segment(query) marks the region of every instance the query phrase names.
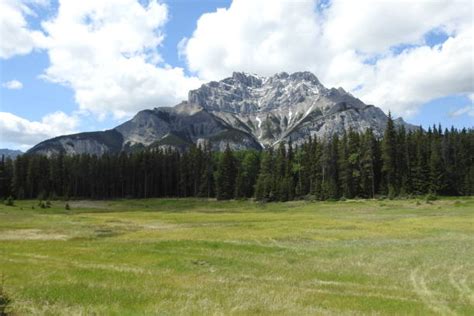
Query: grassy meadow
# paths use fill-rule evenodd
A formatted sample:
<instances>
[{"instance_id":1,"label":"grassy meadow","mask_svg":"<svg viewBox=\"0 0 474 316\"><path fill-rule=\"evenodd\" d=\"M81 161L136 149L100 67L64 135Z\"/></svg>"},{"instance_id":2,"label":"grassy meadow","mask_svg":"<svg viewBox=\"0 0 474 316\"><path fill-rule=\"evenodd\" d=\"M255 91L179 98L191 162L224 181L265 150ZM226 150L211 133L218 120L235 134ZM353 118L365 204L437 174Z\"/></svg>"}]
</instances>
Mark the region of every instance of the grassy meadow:
<instances>
[{"instance_id":1,"label":"grassy meadow","mask_svg":"<svg viewBox=\"0 0 474 316\"><path fill-rule=\"evenodd\" d=\"M65 202L54 200L50 209L40 209L37 201L17 201L14 207L0 205L0 274L4 275L4 289L12 300L10 311L15 315L175 315L246 315L250 314L293 315L474 315L474 198L450 198L427 203L421 200L352 200L337 202L294 202L261 204L248 201L221 202L195 199L162 199L107 201L72 201L70 210L65 209Z\"/></svg>"}]
</instances>

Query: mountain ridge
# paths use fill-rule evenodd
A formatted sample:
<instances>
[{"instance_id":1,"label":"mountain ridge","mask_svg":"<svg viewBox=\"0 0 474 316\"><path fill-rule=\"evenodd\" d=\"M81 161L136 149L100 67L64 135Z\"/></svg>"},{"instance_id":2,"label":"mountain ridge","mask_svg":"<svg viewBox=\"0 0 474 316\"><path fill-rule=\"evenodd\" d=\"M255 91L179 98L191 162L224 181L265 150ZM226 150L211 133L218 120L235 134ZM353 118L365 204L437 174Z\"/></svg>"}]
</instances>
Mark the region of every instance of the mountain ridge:
<instances>
[{"instance_id":1,"label":"mountain ridge","mask_svg":"<svg viewBox=\"0 0 474 316\"><path fill-rule=\"evenodd\" d=\"M140 111L130 120L110 130L99 132L92 132L61 136L41 142L27 152L50 155L60 152L71 154L100 154L128 151L149 147L165 148L170 147L182 150L193 144L211 143L213 150L223 150L228 143L232 149L261 149L274 146L283 141L291 141L297 144L304 142L309 136L323 138L342 133L350 129L361 132L371 127L377 137L382 135L388 118L382 110L373 105L368 105L341 88L325 88L312 72L297 72L290 74L283 72L267 77L241 72L234 72L232 76L219 81L211 81L188 93L188 99L173 107L162 107ZM418 128L398 118L395 123L409 130Z\"/></svg>"},{"instance_id":2,"label":"mountain ridge","mask_svg":"<svg viewBox=\"0 0 474 316\"><path fill-rule=\"evenodd\" d=\"M0 157L9 158L15 159L18 155L20 155L24 153L20 150L16 150L5 148L0 148Z\"/></svg>"}]
</instances>

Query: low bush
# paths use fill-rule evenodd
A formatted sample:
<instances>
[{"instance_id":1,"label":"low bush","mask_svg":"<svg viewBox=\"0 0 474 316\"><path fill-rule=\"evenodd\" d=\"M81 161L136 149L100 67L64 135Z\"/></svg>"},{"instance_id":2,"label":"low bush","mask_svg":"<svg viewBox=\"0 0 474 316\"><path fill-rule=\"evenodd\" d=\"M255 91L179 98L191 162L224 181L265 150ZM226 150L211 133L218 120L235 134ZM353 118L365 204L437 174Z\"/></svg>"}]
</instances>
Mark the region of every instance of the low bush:
<instances>
[{"instance_id":1,"label":"low bush","mask_svg":"<svg viewBox=\"0 0 474 316\"><path fill-rule=\"evenodd\" d=\"M0 280L0 316L6 316L10 314L9 312L10 308L11 300L6 292L4 288L4 278L2 275L2 277Z\"/></svg>"},{"instance_id":2,"label":"low bush","mask_svg":"<svg viewBox=\"0 0 474 316\"><path fill-rule=\"evenodd\" d=\"M437 194L432 193L428 193L425 197L425 201L428 202L436 201L438 199L436 195Z\"/></svg>"},{"instance_id":3,"label":"low bush","mask_svg":"<svg viewBox=\"0 0 474 316\"><path fill-rule=\"evenodd\" d=\"M5 200L4 204L7 206L14 206L14 200L12 196L10 196Z\"/></svg>"}]
</instances>

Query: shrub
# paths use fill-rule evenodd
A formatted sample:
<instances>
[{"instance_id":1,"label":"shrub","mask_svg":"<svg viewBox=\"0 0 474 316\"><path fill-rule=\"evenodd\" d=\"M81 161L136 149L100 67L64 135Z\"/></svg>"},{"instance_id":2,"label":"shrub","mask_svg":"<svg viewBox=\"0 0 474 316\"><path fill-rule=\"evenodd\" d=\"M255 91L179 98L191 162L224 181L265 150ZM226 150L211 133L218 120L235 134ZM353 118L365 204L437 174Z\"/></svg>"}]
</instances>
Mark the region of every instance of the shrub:
<instances>
[{"instance_id":1,"label":"shrub","mask_svg":"<svg viewBox=\"0 0 474 316\"><path fill-rule=\"evenodd\" d=\"M5 316L9 315L9 312L8 312L10 308L11 300L6 292L4 288L4 278L3 275L0 281L0 316Z\"/></svg>"},{"instance_id":2,"label":"shrub","mask_svg":"<svg viewBox=\"0 0 474 316\"><path fill-rule=\"evenodd\" d=\"M47 200L46 203L46 208L50 208L51 207L51 203L50 200Z\"/></svg>"},{"instance_id":3,"label":"shrub","mask_svg":"<svg viewBox=\"0 0 474 316\"><path fill-rule=\"evenodd\" d=\"M389 190L388 195L388 199L391 200L395 199L397 197L396 190L392 187L390 187Z\"/></svg>"},{"instance_id":4,"label":"shrub","mask_svg":"<svg viewBox=\"0 0 474 316\"><path fill-rule=\"evenodd\" d=\"M38 199L41 201L47 199L47 195L45 191L41 191L38 196Z\"/></svg>"},{"instance_id":5,"label":"shrub","mask_svg":"<svg viewBox=\"0 0 474 316\"><path fill-rule=\"evenodd\" d=\"M437 200L437 196L436 195L432 193L428 193L425 197L425 201L428 203L429 202L435 201Z\"/></svg>"},{"instance_id":6,"label":"shrub","mask_svg":"<svg viewBox=\"0 0 474 316\"><path fill-rule=\"evenodd\" d=\"M69 203L67 203L66 202L65 207L66 210L70 210L71 209Z\"/></svg>"},{"instance_id":7,"label":"shrub","mask_svg":"<svg viewBox=\"0 0 474 316\"><path fill-rule=\"evenodd\" d=\"M5 201L5 205L8 206L14 206L14 200L12 196L9 196Z\"/></svg>"},{"instance_id":8,"label":"shrub","mask_svg":"<svg viewBox=\"0 0 474 316\"><path fill-rule=\"evenodd\" d=\"M46 204L42 201L40 201L38 205L39 205L39 207L43 209L46 208Z\"/></svg>"}]
</instances>

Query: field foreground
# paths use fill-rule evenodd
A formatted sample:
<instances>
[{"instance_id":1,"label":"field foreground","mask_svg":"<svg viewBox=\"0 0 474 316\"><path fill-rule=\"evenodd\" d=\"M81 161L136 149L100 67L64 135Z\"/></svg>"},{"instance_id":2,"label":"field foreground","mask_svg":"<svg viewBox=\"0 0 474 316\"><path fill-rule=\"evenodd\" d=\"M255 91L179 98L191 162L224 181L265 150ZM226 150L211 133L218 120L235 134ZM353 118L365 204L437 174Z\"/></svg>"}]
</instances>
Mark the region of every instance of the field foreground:
<instances>
[{"instance_id":1,"label":"field foreground","mask_svg":"<svg viewBox=\"0 0 474 316\"><path fill-rule=\"evenodd\" d=\"M246 201L221 202L189 199L175 200L78 201L70 202L71 210L65 210L63 201L55 201L51 209L39 209L37 201L19 201L15 207L0 206L0 273L5 276L4 287L13 302L11 307L14 314L52 314L56 315L93 314L273 314L311 315L318 314L411 314L474 315L474 198L436 200L430 204L416 200L270 203L265 205Z\"/></svg>"}]
</instances>

